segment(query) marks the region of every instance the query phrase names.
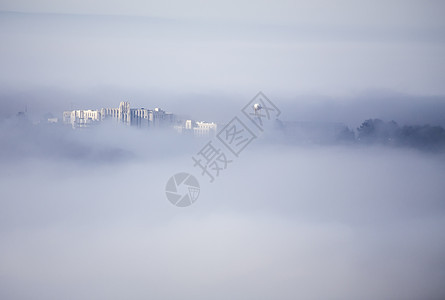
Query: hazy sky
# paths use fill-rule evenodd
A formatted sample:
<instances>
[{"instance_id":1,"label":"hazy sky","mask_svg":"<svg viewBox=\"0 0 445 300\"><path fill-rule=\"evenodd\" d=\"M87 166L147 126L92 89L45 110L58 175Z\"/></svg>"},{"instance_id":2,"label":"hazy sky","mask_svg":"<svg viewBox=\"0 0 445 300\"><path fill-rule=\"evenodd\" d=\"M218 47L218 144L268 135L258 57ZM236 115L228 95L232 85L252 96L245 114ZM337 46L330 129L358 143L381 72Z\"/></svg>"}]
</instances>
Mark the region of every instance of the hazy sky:
<instances>
[{"instance_id":1,"label":"hazy sky","mask_svg":"<svg viewBox=\"0 0 445 300\"><path fill-rule=\"evenodd\" d=\"M0 83L4 86L40 86L65 89L83 89L106 86L173 93L241 94L249 97L259 90L281 96L301 94L346 95L371 89L382 89L417 95L444 95L445 89L441 79L445 77L445 23L442 12L445 8L443 1L255 1L186 1L92 1L1 1L0 10L35 13L75 14L77 15L19 14L0 13L0 48Z\"/></svg>"},{"instance_id":2,"label":"hazy sky","mask_svg":"<svg viewBox=\"0 0 445 300\"><path fill-rule=\"evenodd\" d=\"M29 1L25 0L7 1L2 0L0 8L3 10L48 13L104 14L148 16L166 18L192 18L228 20L240 20L269 23L299 23L377 27L384 28L388 26L393 27L423 28L443 26L442 13L443 1L414 1L410 0L384 1L319 1L291 1L287 0L271 1L250 1L244 0L214 1L192 0L187 2L178 0L160 1L154 1L130 0L126 2L97 0L93 1L81 0L53 1L49 0Z\"/></svg>"}]
</instances>

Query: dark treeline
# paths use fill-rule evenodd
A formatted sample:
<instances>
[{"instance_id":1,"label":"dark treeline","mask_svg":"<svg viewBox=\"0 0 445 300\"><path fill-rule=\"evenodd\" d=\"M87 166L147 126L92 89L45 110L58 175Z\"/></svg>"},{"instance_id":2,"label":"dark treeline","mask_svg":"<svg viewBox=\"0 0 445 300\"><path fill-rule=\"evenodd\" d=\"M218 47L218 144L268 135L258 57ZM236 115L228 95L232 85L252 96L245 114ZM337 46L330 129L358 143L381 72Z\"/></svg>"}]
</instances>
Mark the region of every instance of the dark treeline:
<instances>
[{"instance_id":1,"label":"dark treeline","mask_svg":"<svg viewBox=\"0 0 445 300\"><path fill-rule=\"evenodd\" d=\"M151 142L156 138L159 146L170 144L173 138L178 143L192 147L193 143L187 136L180 137L171 130L170 134L163 131L156 134L152 131L150 136L143 135L144 130L131 130L125 127L120 129L107 123L97 127L80 130L72 130L70 126L63 126L59 123L51 124L43 120L36 124L31 123L24 113L20 113L8 119L0 120L0 161L9 160L14 157L47 157L109 162L124 160L134 157L136 152L145 157L146 153L151 153L153 147L139 142L140 138ZM384 121L380 119L367 119L355 130L341 123L327 122L275 121L275 130L265 130L264 141L292 144L307 145L382 145L396 147L412 148L429 152L445 152L445 129L439 126L423 125L400 125L393 121ZM134 143L129 142L129 133L135 138ZM114 142L119 138L126 139L125 143Z\"/></svg>"},{"instance_id":2,"label":"dark treeline","mask_svg":"<svg viewBox=\"0 0 445 300\"><path fill-rule=\"evenodd\" d=\"M416 148L421 150L434 151L441 151L445 150L445 129L439 126L422 125L410 126L400 126L394 121L385 122L379 119L369 119L362 123L360 127L357 130L357 142L367 144L380 144L396 146L403 146Z\"/></svg>"},{"instance_id":3,"label":"dark treeline","mask_svg":"<svg viewBox=\"0 0 445 300\"><path fill-rule=\"evenodd\" d=\"M374 145L382 145L414 148L425 151L440 152L445 152L445 129L439 126L423 125L410 126L406 125L402 126L398 125L395 121L386 122L379 119L368 119L361 124L356 130L351 129L347 126L341 123L317 122L295 122L277 121L276 127L283 135L286 142L301 144L351 144Z\"/></svg>"}]
</instances>

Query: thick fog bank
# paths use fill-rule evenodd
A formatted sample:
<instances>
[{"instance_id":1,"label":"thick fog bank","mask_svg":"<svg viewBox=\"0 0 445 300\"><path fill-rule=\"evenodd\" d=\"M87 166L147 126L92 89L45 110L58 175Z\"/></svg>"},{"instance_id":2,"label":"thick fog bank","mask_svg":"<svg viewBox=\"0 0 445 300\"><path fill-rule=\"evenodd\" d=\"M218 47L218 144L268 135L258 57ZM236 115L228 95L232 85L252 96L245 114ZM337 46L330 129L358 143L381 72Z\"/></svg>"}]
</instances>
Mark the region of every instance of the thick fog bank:
<instances>
[{"instance_id":1,"label":"thick fog bank","mask_svg":"<svg viewBox=\"0 0 445 300\"><path fill-rule=\"evenodd\" d=\"M247 149L211 184L195 169L188 150L176 148L175 155L164 156L160 154L153 159L132 159L126 162L90 165L64 159L51 161L31 160L3 165L0 183L0 296L4 299L57 299L69 297L73 299L148 299L292 299L299 298L322 299L442 299L445 295L443 284L445 277L445 209L444 194L445 159L442 155L424 154L416 151L376 147L316 146L275 146L256 143ZM164 190L167 179L178 171L192 172L201 183L201 195L196 203L186 208L177 208L167 201Z\"/></svg>"}]
</instances>

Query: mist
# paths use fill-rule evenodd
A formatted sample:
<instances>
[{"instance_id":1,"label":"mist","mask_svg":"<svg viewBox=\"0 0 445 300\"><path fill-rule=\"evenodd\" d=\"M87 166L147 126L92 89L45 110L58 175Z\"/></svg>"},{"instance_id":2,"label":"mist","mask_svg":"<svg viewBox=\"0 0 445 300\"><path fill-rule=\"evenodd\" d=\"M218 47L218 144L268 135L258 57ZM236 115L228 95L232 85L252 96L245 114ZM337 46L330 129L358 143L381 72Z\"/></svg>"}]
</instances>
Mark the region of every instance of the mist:
<instances>
[{"instance_id":1,"label":"mist","mask_svg":"<svg viewBox=\"0 0 445 300\"><path fill-rule=\"evenodd\" d=\"M343 298L440 299L445 293L442 284L444 276L444 194L445 156L441 153L427 153L408 148L333 144L317 145L283 144L269 139L266 134L248 148L212 184L193 164L192 158L208 140L182 136L172 132L147 131L108 122L88 130L73 130L69 127L13 126L14 132L3 121L2 128L2 146L1 195L1 237L0 260L2 281L0 293L4 299L58 299L70 294L70 298L120 299L129 296L136 299L190 299L248 299ZM164 191L167 178L179 171L195 173L202 187L198 202L188 208L176 208L166 200Z\"/></svg>"}]
</instances>

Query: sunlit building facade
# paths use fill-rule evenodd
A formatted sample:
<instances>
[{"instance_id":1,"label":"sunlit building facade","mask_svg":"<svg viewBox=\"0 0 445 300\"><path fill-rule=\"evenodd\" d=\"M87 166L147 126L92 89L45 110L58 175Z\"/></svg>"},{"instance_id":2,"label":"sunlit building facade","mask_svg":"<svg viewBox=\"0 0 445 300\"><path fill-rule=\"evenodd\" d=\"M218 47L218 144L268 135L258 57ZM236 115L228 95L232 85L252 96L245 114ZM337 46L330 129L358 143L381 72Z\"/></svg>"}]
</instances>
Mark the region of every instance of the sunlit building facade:
<instances>
[{"instance_id":1,"label":"sunlit building facade","mask_svg":"<svg viewBox=\"0 0 445 300\"><path fill-rule=\"evenodd\" d=\"M174 128L178 133L185 134L192 134L193 136L200 137L212 137L216 135L217 131L217 124L213 122L196 121L190 120L186 120L183 124L174 126Z\"/></svg>"},{"instance_id":2,"label":"sunlit building facade","mask_svg":"<svg viewBox=\"0 0 445 300\"><path fill-rule=\"evenodd\" d=\"M175 116L171 113L168 113L158 107L153 110L142 108L131 108L129 102L121 101L118 108L103 108L99 110L76 110L63 112L63 124L71 124L73 128L81 128L88 127L102 121L109 119L114 120L120 123L127 125L139 127L160 127L171 126L175 120Z\"/></svg>"}]
</instances>

